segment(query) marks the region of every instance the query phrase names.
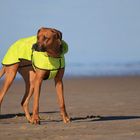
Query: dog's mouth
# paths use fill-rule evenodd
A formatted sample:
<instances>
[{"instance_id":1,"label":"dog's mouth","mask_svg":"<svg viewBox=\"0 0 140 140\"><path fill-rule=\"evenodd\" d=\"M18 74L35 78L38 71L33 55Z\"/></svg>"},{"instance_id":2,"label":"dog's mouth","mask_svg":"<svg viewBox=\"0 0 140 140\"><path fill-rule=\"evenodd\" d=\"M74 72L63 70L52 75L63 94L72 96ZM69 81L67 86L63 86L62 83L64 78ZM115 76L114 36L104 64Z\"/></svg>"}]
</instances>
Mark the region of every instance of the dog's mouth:
<instances>
[{"instance_id":1,"label":"dog's mouth","mask_svg":"<svg viewBox=\"0 0 140 140\"><path fill-rule=\"evenodd\" d=\"M32 49L39 52L45 52L46 50L46 48L41 46L40 48L39 46L36 42L34 45L33 43Z\"/></svg>"}]
</instances>

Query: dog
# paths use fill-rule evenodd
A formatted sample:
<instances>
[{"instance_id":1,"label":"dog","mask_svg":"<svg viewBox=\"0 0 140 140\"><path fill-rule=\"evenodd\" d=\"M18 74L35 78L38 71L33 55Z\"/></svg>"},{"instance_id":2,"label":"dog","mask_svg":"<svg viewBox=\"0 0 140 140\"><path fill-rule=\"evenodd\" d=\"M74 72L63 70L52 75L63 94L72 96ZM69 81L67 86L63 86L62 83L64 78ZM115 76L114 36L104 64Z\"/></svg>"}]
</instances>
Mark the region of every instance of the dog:
<instances>
[{"instance_id":1,"label":"dog","mask_svg":"<svg viewBox=\"0 0 140 140\"><path fill-rule=\"evenodd\" d=\"M64 54L68 51L68 47L65 41L62 40L62 33L58 30L57 29L41 27L37 32L37 36L33 36L16 41L9 49L4 58L2 62L3 66L1 71L0 72L0 79L5 73L5 77L3 85L0 91L0 107L1 105L4 97L7 91L10 87L18 71L20 73L24 80L26 89L21 104L25 113L27 120L31 123L35 124L39 124L40 123L39 114L39 98L42 81L45 79L49 79L54 78L57 93L59 102L60 109L60 113L62 117L64 123L66 123L70 122L70 120L66 110L64 98L63 85L63 78L65 66L65 61ZM33 109L33 114L31 118L29 111L29 107L28 109L30 99L33 94L34 94Z\"/></svg>"}]
</instances>

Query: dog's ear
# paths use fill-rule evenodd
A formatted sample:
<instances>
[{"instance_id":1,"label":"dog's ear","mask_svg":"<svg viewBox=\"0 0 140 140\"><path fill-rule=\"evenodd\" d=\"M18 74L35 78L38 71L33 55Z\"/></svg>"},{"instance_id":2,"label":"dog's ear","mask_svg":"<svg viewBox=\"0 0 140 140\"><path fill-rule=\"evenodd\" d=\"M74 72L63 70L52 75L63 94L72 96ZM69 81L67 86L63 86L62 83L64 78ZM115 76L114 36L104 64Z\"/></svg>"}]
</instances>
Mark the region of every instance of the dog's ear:
<instances>
[{"instance_id":1,"label":"dog's ear","mask_svg":"<svg viewBox=\"0 0 140 140\"><path fill-rule=\"evenodd\" d=\"M62 40L62 32L54 28L51 29L53 33L54 32L57 36L57 40L58 39Z\"/></svg>"}]
</instances>

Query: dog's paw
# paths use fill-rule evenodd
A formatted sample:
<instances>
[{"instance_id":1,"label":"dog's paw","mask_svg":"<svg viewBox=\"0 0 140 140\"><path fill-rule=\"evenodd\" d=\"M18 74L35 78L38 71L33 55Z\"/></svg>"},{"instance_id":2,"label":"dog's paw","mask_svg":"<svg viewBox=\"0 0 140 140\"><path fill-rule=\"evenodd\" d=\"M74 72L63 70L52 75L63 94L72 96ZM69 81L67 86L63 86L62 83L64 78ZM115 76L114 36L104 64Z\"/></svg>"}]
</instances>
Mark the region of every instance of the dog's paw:
<instances>
[{"instance_id":1,"label":"dog's paw","mask_svg":"<svg viewBox=\"0 0 140 140\"><path fill-rule=\"evenodd\" d=\"M36 116L37 117L32 117L31 122L33 124L39 124L40 126L40 118Z\"/></svg>"},{"instance_id":2,"label":"dog's paw","mask_svg":"<svg viewBox=\"0 0 140 140\"><path fill-rule=\"evenodd\" d=\"M40 125L40 120L36 119L32 119L30 123L33 124L38 125L36 124Z\"/></svg>"},{"instance_id":3,"label":"dog's paw","mask_svg":"<svg viewBox=\"0 0 140 140\"><path fill-rule=\"evenodd\" d=\"M40 120L32 120L31 123L37 125L37 124L40 125Z\"/></svg>"},{"instance_id":4,"label":"dog's paw","mask_svg":"<svg viewBox=\"0 0 140 140\"><path fill-rule=\"evenodd\" d=\"M70 123L71 120L70 119L68 116L69 115L63 115L62 118L64 123Z\"/></svg>"},{"instance_id":5,"label":"dog's paw","mask_svg":"<svg viewBox=\"0 0 140 140\"><path fill-rule=\"evenodd\" d=\"M31 116L27 116L25 115L26 118L29 123L33 122L32 121L32 120Z\"/></svg>"},{"instance_id":6,"label":"dog's paw","mask_svg":"<svg viewBox=\"0 0 140 140\"><path fill-rule=\"evenodd\" d=\"M64 123L70 123L70 118L69 117L65 117L63 120Z\"/></svg>"}]
</instances>

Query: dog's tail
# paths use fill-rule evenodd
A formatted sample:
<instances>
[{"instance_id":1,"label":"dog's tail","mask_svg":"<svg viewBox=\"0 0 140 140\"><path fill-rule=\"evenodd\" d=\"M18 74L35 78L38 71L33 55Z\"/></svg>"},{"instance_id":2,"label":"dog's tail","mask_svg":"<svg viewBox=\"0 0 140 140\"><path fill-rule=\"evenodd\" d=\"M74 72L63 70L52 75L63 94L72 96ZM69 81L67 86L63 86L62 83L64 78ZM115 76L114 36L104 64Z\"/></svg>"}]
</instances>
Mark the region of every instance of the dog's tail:
<instances>
[{"instance_id":1,"label":"dog's tail","mask_svg":"<svg viewBox=\"0 0 140 140\"><path fill-rule=\"evenodd\" d=\"M0 80L2 77L5 73L5 68L4 65L0 71Z\"/></svg>"}]
</instances>

